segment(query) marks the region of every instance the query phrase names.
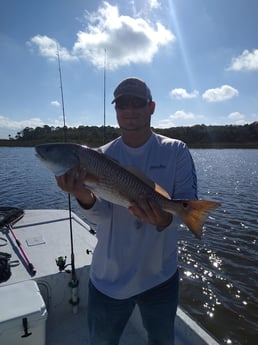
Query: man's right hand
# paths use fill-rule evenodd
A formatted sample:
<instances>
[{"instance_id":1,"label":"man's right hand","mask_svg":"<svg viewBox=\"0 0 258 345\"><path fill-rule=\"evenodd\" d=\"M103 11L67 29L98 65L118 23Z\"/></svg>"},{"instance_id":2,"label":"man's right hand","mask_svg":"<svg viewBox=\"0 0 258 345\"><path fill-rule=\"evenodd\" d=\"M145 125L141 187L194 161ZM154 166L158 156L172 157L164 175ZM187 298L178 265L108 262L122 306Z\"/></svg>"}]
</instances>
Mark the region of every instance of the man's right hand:
<instances>
[{"instance_id":1,"label":"man's right hand","mask_svg":"<svg viewBox=\"0 0 258 345\"><path fill-rule=\"evenodd\" d=\"M85 188L85 183L87 179L92 181L92 177L88 175L85 169L74 168L70 170L65 174L60 176L56 176L57 185L64 191L71 194L77 199L81 206L87 209L91 208L94 204L96 200L94 193L86 187Z\"/></svg>"}]
</instances>

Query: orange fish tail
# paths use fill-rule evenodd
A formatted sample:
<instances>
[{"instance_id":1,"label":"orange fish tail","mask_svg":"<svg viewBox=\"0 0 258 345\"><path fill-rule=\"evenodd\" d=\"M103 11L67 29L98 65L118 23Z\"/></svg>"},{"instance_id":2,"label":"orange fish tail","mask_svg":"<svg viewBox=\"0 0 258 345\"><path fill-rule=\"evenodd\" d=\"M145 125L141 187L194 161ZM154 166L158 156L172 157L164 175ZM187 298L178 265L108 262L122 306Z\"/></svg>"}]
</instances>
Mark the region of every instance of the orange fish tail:
<instances>
[{"instance_id":1,"label":"orange fish tail","mask_svg":"<svg viewBox=\"0 0 258 345\"><path fill-rule=\"evenodd\" d=\"M220 205L218 202L202 200L184 200L186 201L181 200L182 206L179 211L178 215L184 223L195 236L200 239L202 235L203 226L207 218L209 212L219 207Z\"/></svg>"}]
</instances>

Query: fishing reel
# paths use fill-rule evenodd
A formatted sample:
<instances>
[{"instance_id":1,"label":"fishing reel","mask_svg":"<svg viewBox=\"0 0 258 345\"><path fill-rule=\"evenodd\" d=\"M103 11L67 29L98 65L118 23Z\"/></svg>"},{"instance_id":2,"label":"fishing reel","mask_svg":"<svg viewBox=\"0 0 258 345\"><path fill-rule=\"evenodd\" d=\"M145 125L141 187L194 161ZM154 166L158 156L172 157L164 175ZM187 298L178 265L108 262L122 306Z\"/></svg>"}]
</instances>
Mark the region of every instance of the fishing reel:
<instances>
[{"instance_id":1,"label":"fishing reel","mask_svg":"<svg viewBox=\"0 0 258 345\"><path fill-rule=\"evenodd\" d=\"M65 269L71 264L66 264L66 261L67 257L60 256L56 259L55 259L57 267L58 265L59 271L60 272L67 270Z\"/></svg>"}]
</instances>

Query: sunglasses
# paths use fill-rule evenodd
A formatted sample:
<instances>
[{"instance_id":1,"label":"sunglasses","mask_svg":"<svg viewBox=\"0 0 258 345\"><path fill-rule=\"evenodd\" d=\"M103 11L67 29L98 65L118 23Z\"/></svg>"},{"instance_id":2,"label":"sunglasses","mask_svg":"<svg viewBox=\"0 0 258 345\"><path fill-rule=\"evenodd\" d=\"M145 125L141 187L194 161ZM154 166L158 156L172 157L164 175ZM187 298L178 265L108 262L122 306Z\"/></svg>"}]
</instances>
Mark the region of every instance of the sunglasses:
<instances>
[{"instance_id":1,"label":"sunglasses","mask_svg":"<svg viewBox=\"0 0 258 345\"><path fill-rule=\"evenodd\" d=\"M137 109L145 107L149 102L150 101L137 97L121 97L117 99L115 103L116 104L116 108L120 110L124 110L129 108L132 107L133 109Z\"/></svg>"}]
</instances>

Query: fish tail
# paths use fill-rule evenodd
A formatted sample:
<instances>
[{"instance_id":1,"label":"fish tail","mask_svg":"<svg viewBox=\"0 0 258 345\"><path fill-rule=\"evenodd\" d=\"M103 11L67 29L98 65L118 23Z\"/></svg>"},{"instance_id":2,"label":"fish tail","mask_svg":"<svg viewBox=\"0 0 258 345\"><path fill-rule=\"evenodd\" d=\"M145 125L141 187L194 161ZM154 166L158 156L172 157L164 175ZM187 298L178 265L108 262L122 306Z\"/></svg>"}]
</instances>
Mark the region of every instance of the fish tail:
<instances>
[{"instance_id":1,"label":"fish tail","mask_svg":"<svg viewBox=\"0 0 258 345\"><path fill-rule=\"evenodd\" d=\"M200 239L202 234L203 226L207 218L209 212L219 207L220 203L212 201L202 200L179 200L176 202L180 202L181 206L177 211L177 214L181 219L184 223L195 236Z\"/></svg>"}]
</instances>

